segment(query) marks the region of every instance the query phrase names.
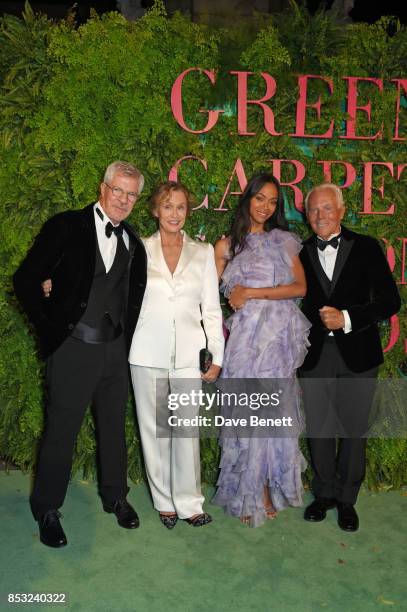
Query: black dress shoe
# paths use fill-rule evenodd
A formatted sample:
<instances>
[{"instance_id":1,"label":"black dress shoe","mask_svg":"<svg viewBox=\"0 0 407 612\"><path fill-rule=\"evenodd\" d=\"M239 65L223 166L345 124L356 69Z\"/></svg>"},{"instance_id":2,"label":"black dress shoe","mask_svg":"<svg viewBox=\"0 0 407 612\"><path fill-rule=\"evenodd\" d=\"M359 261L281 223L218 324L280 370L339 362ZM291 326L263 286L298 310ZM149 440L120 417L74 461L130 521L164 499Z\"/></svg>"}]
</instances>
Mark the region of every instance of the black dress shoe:
<instances>
[{"instance_id":1,"label":"black dress shoe","mask_svg":"<svg viewBox=\"0 0 407 612\"><path fill-rule=\"evenodd\" d=\"M159 517L163 525L168 529L173 529L175 526L178 520L178 514L166 515L159 513Z\"/></svg>"},{"instance_id":2,"label":"black dress shoe","mask_svg":"<svg viewBox=\"0 0 407 612\"><path fill-rule=\"evenodd\" d=\"M354 507L353 504L337 502L338 516L338 525L341 529L345 531L352 532L357 531L359 527L359 521L358 516Z\"/></svg>"},{"instance_id":3,"label":"black dress shoe","mask_svg":"<svg viewBox=\"0 0 407 612\"><path fill-rule=\"evenodd\" d=\"M207 513L203 513L191 518L184 519L187 523L195 527L197 527L205 525L209 523L213 520L211 516Z\"/></svg>"},{"instance_id":4,"label":"black dress shoe","mask_svg":"<svg viewBox=\"0 0 407 612\"><path fill-rule=\"evenodd\" d=\"M134 529L138 527L140 523L139 518L136 512L130 504L124 498L113 503L103 502L103 509L108 513L114 513L117 519L118 524L122 527L128 529Z\"/></svg>"},{"instance_id":5,"label":"black dress shoe","mask_svg":"<svg viewBox=\"0 0 407 612\"><path fill-rule=\"evenodd\" d=\"M326 518L326 514L327 510L334 508L336 505L336 500L329 498L316 498L306 509L304 513L304 519L308 521L314 522L318 522L322 521Z\"/></svg>"},{"instance_id":6,"label":"black dress shoe","mask_svg":"<svg viewBox=\"0 0 407 612\"><path fill-rule=\"evenodd\" d=\"M67 539L60 523L59 518L62 516L59 511L53 509L48 511L38 520L40 535L40 541L45 545L56 548L67 545Z\"/></svg>"}]
</instances>

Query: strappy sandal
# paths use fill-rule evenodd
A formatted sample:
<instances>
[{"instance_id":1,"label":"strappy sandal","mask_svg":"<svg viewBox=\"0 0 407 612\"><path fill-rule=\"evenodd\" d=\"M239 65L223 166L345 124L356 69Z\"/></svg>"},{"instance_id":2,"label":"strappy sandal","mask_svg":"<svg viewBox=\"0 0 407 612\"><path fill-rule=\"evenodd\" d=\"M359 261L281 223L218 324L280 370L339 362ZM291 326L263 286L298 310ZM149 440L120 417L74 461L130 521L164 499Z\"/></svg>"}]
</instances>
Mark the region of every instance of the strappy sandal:
<instances>
[{"instance_id":1,"label":"strappy sandal","mask_svg":"<svg viewBox=\"0 0 407 612\"><path fill-rule=\"evenodd\" d=\"M267 519L272 520L276 518L277 514L277 512L273 506L269 491L266 485L265 485L263 489L263 497L264 511Z\"/></svg>"},{"instance_id":2,"label":"strappy sandal","mask_svg":"<svg viewBox=\"0 0 407 612\"><path fill-rule=\"evenodd\" d=\"M176 514L166 515L159 513L159 516L160 520L164 526L168 529L173 529L175 526L178 520L178 515Z\"/></svg>"},{"instance_id":3,"label":"strappy sandal","mask_svg":"<svg viewBox=\"0 0 407 612\"><path fill-rule=\"evenodd\" d=\"M270 520L274 520L275 519L277 515L277 511L275 510L273 506L268 506L270 507L265 507L264 509L266 516L266 518Z\"/></svg>"},{"instance_id":4,"label":"strappy sandal","mask_svg":"<svg viewBox=\"0 0 407 612\"><path fill-rule=\"evenodd\" d=\"M184 519L187 523L195 527L197 527L205 525L209 523L213 520L211 516L207 513L203 513L191 518Z\"/></svg>"}]
</instances>

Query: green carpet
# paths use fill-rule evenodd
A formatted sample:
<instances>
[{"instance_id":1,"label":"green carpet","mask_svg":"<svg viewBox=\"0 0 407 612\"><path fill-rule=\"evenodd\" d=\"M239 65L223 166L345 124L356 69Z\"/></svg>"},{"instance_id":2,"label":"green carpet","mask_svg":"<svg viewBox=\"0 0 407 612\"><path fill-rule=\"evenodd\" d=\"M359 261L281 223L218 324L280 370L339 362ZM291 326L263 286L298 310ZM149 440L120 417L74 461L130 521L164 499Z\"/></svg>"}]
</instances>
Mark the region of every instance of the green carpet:
<instances>
[{"instance_id":1,"label":"green carpet","mask_svg":"<svg viewBox=\"0 0 407 612\"><path fill-rule=\"evenodd\" d=\"M39 542L37 527L31 516L27 500L31 479L16 470L8 474L0 473L1 547L0 610L22 609L45 610L164 612L310 611L325 610L342 611L407 610L406 491L361 493L357 507L361 522L359 533L345 534L336 525L336 511L329 511L327 520L319 524L309 524L302 519L302 509L288 509L260 528L251 529L236 520L224 516L221 510L207 502L206 508L214 517L213 524L196 529L180 521L172 532L164 528L152 508L147 490L143 485L132 486L129 498L140 515L141 528L131 531L118 527L114 517L103 512L94 484L76 480L70 485L63 509L63 525L68 538L68 546L62 549L49 549ZM67 593L68 604L7 604L7 593ZM207 500L211 497L212 489L206 488Z\"/></svg>"}]
</instances>

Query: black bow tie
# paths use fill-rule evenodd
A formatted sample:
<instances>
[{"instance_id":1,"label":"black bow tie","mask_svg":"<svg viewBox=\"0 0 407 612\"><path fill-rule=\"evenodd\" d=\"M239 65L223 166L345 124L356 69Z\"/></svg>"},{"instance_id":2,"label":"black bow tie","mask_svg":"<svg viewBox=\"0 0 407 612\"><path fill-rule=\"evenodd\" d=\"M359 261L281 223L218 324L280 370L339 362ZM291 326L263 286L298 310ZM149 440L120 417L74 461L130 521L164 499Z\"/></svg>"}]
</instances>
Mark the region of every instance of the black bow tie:
<instances>
[{"instance_id":1,"label":"black bow tie","mask_svg":"<svg viewBox=\"0 0 407 612\"><path fill-rule=\"evenodd\" d=\"M317 238L317 246L319 250L324 251L327 246L331 246L336 249L338 248L339 243L339 239L342 235L340 234L336 236L327 241L323 240L318 237Z\"/></svg>"},{"instance_id":2,"label":"black bow tie","mask_svg":"<svg viewBox=\"0 0 407 612\"><path fill-rule=\"evenodd\" d=\"M110 221L106 224L105 231L106 235L109 239L114 232L117 237L121 237L123 233L123 229L121 225L115 226L114 227Z\"/></svg>"}]
</instances>

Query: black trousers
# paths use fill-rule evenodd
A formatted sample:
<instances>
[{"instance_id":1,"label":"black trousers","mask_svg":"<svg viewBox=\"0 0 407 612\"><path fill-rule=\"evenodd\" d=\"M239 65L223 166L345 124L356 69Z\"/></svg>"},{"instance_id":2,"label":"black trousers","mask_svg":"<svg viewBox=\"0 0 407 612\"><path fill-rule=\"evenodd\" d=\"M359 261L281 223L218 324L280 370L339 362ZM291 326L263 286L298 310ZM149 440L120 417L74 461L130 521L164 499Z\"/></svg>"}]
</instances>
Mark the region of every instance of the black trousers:
<instances>
[{"instance_id":1,"label":"black trousers","mask_svg":"<svg viewBox=\"0 0 407 612\"><path fill-rule=\"evenodd\" d=\"M124 337L122 335L114 341L101 344L90 344L70 337L47 359L47 374L48 400L46 416L46 425L39 455L34 486L30 499L31 507L35 520L48 510L60 508L64 501L70 476L74 445L82 423L87 406L91 403L95 421L98 446L98 463L99 493L104 501L111 502L125 497L128 491L127 484L127 457L125 439L125 415L128 393L128 364Z\"/></svg>"},{"instance_id":2,"label":"black trousers","mask_svg":"<svg viewBox=\"0 0 407 612\"><path fill-rule=\"evenodd\" d=\"M299 372L304 402L308 439L314 476L312 483L313 492L316 497L335 498L338 502L355 504L365 473L366 436L368 431L368 421L376 385L378 368L359 373L352 372L346 365L341 356L333 337L326 338L318 364L311 370Z\"/></svg>"}]
</instances>

